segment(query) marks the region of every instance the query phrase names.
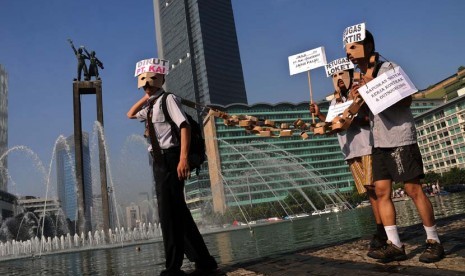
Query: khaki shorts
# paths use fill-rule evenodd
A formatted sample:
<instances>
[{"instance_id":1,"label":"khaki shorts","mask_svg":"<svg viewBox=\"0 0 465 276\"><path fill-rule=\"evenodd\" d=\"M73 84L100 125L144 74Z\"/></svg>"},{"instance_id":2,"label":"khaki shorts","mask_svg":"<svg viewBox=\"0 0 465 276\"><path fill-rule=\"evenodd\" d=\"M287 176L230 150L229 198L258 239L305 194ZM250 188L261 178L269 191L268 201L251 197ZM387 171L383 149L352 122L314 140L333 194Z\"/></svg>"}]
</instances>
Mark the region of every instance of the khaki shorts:
<instances>
[{"instance_id":1,"label":"khaki shorts","mask_svg":"<svg viewBox=\"0 0 465 276\"><path fill-rule=\"evenodd\" d=\"M358 157L347 160L350 169L353 176L358 193L361 194L366 193L365 185L373 185L372 162L372 155L366 155L364 156Z\"/></svg>"}]
</instances>

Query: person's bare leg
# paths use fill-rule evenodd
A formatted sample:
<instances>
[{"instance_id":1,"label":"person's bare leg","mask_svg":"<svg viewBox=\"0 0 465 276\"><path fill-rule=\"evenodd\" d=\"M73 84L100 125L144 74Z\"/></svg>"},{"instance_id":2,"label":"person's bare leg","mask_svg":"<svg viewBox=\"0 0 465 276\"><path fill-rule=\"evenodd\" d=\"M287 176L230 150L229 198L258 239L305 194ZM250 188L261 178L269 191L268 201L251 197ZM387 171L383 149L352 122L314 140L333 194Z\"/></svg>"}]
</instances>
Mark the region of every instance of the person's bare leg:
<instances>
[{"instance_id":1,"label":"person's bare leg","mask_svg":"<svg viewBox=\"0 0 465 276\"><path fill-rule=\"evenodd\" d=\"M396 223L396 215L394 205L391 199L392 180L379 180L374 182L377 201L377 206L380 218L384 226L395 225Z\"/></svg>"},{"instance_id":2,"label":"person's bare leg","mask_svg":"<svg viewBox=\"0 0 465 276\"><path fill-rule=\"evenodd\" d=\"M379 209L378 205L377 198L375 190L375 187L371 185L365 185L366 191L367 189L367 194L372 207L372 211L377 225L381 224L382 226L382 221L379 213Z\"/></svg>"},{"instance_id":3,"label":"person's bare leg","mask_svg":"<svg viewBox=\"0 0 465 276\"><path fill-rule=\"evenodd\" d=\"M441 260L445 255L443 246L441 244L438 235L435 223L434 213L432 205L429 199L424 192L418 178L405 182L405 190L408 196L411 197L416 207L420 217L423 223L427 237L426 242L426 248L424 252L420 255L419 260L420 262L429 263L435 262Z\"/></svg>"},{"instance_id":4,"label":"person's bare leg","mask_svg":"<svg viewBox=\"0 0 465 276\"><path fill-rule=\"evenodd\" d=\"M433 209L431 202L425 194L422 188L418 178L405 182L405 191L409 197L411 197L416 207L420 217L422 220L424 226L431 227L435 225L435 221Z\"/></svg>"},{"instance_id":5,"label":"person's bare leg","mask_svg":"<svg viewBox=\"0 0 465 276\"><path fill-rule=\"evenodd\" d=\"M377 198L378 206L379 213L384 226L387 237L390 242L399 248L401 248L402 244L399 237L396 224L396 214L394 205L391 198L392 181L387 179L383 180L379 180L374 183ZM404 257L405 253L401 256Z\"/></svg>"}]
</instances>

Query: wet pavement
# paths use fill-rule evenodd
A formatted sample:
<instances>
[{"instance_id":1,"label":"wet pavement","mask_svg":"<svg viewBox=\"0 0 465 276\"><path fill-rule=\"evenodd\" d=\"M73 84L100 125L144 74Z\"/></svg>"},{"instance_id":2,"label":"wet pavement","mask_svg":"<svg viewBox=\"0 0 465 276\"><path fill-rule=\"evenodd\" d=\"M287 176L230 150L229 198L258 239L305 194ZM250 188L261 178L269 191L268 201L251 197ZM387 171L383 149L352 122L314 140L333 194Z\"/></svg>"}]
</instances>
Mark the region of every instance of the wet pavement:
<instances>
[{"instance_id":1,"label":"wet pavement","mask_svg":"<svg viewBox=\"0 0 465 276\"><path fill-rule=\"evenodd\" d=\"M444 259L438 262L428 264L419 262L418 258L423 251L426 238L426 234L422 225L420 224L399 228L400 237L405 246L408 257L407 261L397 261L385 264L379 262L366 256L369 243L371 237L364 237L333 244L305 249L293 252L271 256L236 264L221 267L223 275L234 276L251 276L260 275L281 276L288 275L292 276L309 275L336 275L340 276L359 275L390 275L394 274L409 275L465 275L465 214L460 214L437 220L438 233L445 250L446 255Z\"/></svg>"}]
</instances>

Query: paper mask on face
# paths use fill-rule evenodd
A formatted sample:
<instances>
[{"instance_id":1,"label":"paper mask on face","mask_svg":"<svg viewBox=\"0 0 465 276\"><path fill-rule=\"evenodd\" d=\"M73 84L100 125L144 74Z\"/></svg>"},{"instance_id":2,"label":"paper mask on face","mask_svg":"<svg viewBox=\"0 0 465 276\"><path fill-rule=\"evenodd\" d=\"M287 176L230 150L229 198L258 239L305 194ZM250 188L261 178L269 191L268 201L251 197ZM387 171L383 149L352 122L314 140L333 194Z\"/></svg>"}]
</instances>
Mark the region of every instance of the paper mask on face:
<instances>
[{"instance_id":1,"label":"paper mask on face","mask_svg":"<svg viewBox=\"0 0 465 276\"><path fill-rule=\"evenodd\" d=\"M347 56L350 60L354 59L358 59L366 57L365 56L365 46L361 43L349 43L351 44L346 44L345 48Z\"/></svg>"},{"instance_id":2,"label":"paper mask on face","mask_svg":"<svg viewBox=\"0 0 465 276\"><path fill-rule=\"evenodd\" d=\"M161 88L163 84L164 80L164 75L160 74L153 73L151 72L146 72L148 73L143 73L138 76L138 89L142 88L143 87L147 84L151 86L153 86L157 88Z\"/></svg>"},{"instance_id":3,"label":"paper mask on face","mask_svg":"<svg viewBox=\"0 0 465 276\"><path fill-rule=\"evenodd\" d=\"M341 92L339 83L341 80L344 85L346 90L350 89L351 83L350 75L349 71L340 71L332 75L333 85L335 89L338 93L342 93Z\"/></svg>"}]
</instances>

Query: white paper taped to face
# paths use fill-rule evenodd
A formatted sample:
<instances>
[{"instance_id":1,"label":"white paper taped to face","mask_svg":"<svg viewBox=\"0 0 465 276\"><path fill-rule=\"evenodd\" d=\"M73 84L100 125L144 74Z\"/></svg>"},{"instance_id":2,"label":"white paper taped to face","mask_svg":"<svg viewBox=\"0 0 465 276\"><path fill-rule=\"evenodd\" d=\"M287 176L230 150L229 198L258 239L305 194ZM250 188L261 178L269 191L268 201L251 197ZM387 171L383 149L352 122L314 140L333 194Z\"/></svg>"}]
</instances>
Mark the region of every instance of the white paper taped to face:
<instances>
[{"instance_id":1,"label":"white paper taped to face","mask_svg":"<svg viewBox=\"0 0 465 276\"><path fill-rule=\"evenodd\" d=\"M347 90L350 88L350 84L351 80L350 79L350 75L349 71L340 71L332 75L333 85L336 91L340 93L341 91L341 89Z\"/></svg>"}]
</instances>

